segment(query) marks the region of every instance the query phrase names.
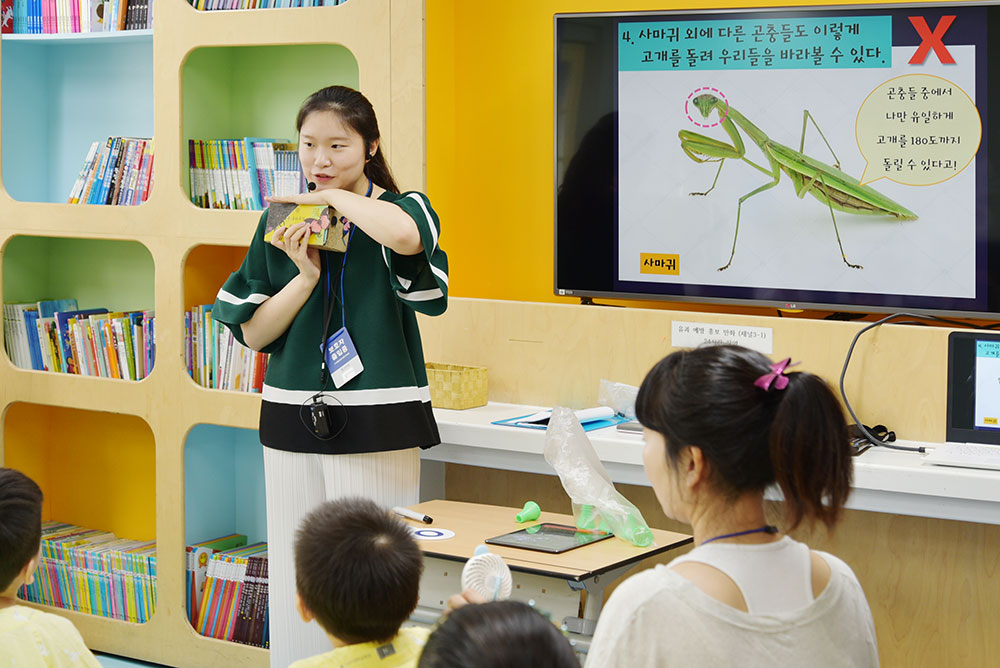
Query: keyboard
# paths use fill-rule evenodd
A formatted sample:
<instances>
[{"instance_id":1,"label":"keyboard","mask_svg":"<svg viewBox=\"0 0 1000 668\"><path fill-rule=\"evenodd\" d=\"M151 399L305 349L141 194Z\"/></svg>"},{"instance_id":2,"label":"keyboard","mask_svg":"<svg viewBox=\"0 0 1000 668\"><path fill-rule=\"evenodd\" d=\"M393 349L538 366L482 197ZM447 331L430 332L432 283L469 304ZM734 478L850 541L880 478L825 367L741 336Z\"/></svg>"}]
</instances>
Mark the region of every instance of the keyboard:
<instances>
[{"instance_id":1,"label":"keyboard","mask_svg":"<svg viewBox=\"0 0 1000 668\"><path fill-rule=\"evenodd\" d=\"M952 442L939 445L923 458L923 463L945 466L985 469L1000 470L1000 446L968 443L956 443Z\"/></svg>"}]
</instances>

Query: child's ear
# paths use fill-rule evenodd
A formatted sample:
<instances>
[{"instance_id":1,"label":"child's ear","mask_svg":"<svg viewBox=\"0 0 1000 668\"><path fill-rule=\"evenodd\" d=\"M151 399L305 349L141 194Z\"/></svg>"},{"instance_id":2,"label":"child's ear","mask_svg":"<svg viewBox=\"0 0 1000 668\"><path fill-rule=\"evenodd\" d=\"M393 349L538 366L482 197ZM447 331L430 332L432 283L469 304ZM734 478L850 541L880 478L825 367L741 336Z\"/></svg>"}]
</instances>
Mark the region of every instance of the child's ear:
<instances>
[{"instance_id":1,"label":"child's ear","mask_svg":"<svg viewBox=\"0 0 1000 668\"><path fill-rule=\"evenodd\" d=\"M20 574L23 584L30 585L34 583L34 575L40 560L40 550L21 570Z\"/></svg>"},{"instance_id":2,"label":"child's ear","mask_svg":"<svg viewBox=\"0 0 1000 668\"><path fill-rule=\"evenodd\" d=\"M308 623L314 619L314 616L304 603L298 593L296 593L296 608L303 622Z\"/></svg>"}]
</instances>

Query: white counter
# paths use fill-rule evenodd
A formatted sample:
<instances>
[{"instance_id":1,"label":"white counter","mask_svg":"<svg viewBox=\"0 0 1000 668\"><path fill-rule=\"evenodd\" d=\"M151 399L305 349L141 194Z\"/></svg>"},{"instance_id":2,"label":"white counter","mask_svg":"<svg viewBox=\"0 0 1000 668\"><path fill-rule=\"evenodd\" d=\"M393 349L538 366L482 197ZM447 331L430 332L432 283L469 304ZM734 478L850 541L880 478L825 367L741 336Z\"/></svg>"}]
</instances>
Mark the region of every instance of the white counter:
<instances>
[{"instance_id":1,"label":"white counter","mask_svg":"<svg viewBox=\"0 0 1000 668\"><path fill-rule=\"evenodd\" d=\"M1000 472L937 466L922 464L922 454L873 448L855 458L854 486L846 507L852 509L995 524L1000 524ZM543 458L545 431L489 424L493 421L533 413L541 407L490 402L487 406L465 410L434 409L443 443L422 452L423 460L554 475L553 471ZM649 485L642 467L642 439L640 435L620 432L612 427L586 433L614 482ZM902 440L900 444L916 445Z\"/></svg>"}]
</instances>

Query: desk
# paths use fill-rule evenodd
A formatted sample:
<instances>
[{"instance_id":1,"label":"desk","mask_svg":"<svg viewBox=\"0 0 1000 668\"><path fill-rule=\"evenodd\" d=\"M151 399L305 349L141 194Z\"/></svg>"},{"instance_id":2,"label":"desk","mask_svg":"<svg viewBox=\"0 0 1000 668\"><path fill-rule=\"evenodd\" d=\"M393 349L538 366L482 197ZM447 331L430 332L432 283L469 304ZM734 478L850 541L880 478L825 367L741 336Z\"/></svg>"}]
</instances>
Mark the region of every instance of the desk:
<instances>
[{"instance_id":1,"label":"desk","mask_svg":"<svg viewBox=\"0 0 1000 668\"><path fill-rule=\"evenodd\" d=\"M511 598L524 601L534 600L539 610L552 616L554 620L562 619L568 631L585 641L591 636L603 603L605 587L644 559L690 543L693 537L685 534L653 529L655 544L641 549L615 538L597 542L559 554L554 554L490 544L490 551L501 556L512 571L514 590ZM414 527L452 530L456 536L443 540L418 540L424 553L425 561L416 621L436 619L444 608L448 597L461 591L461 572L465 562L485 539L542 522L574 524L572 515L543 512L537 521L518 523L514 517L521 509L433 499L410 507L433 518L432 526L405 519Z\"/></svg>"},{"instance_id":2,"label":"desk","mask_svg":"<svg viewBox=\"0 0 1000 668\"><path fill-rule=\"evenodd\" d=\"M854 459L854 483L846 507L851 509L1000 525L1000 471L993 471L924 465L918 453L872 448ZM492 425L492 421L534 412L542 407L492 402L485 406L466 410L434 409L443 444L421 452L422 460L555 475L542 456L545 438L545 431ZM605 428L586 433L614 482L650 486L642 466L642 439L639 435L620 432L613 428ZM933 443L899 442L903 444L933 447ZM776 490L769 490L768 499L781 498Z\"/></svg>"}]
</instances>

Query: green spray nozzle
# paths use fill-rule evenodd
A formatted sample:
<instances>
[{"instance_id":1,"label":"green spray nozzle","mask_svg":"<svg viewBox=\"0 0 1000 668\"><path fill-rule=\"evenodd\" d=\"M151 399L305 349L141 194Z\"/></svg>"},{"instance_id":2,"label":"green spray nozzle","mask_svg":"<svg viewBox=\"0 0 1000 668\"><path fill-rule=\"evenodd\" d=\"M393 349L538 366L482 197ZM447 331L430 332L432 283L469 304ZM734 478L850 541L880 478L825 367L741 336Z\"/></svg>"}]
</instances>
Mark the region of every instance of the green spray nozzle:
<instances>
[{"instance_id":1,"label":"green spray nozzle","mask_svg":"<svg viewBox=\"0 0 1000 668\"><path fill-rule=\"evenodd\" d=\"M541 511L539 506L536 502L528 500L524 505L522 511L517 514L515 518L517 522L525 522L535 520L539 518Z\"/></svg>"}]
</instances>

